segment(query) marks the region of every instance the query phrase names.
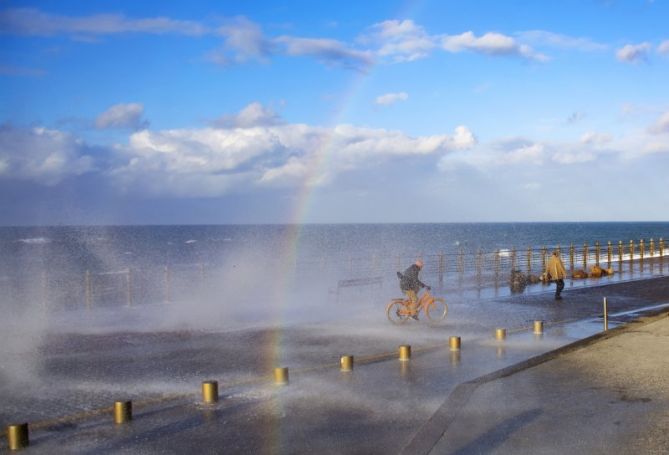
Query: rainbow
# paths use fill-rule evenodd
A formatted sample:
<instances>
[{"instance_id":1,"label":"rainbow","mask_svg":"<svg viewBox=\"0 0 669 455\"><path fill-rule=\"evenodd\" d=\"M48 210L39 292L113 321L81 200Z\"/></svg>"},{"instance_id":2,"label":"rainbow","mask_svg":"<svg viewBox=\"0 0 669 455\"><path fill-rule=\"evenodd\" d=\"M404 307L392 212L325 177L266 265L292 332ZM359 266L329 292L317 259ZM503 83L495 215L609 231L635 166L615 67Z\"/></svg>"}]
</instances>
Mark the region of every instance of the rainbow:
<instances>
[{"instance_id":1,"label":"rainbow","mask_svg":"<svg viewBox=\"0 0 669 455\"><path fill-rule=\"evenodd\" d=\"M327 170L330 158L335 152L334 134L329 134L314 154L315 158L308 163L308 169L295 195L292 212L287 225L287 231L280 250L284 259L284 268L281 279L277 281L271 300L276 306L277 311L270 331L271 335L265 356L268 375L272 372L275 367L290 366L281 364L285 359L284 347L282 342L283 334L284 309L290 305L290 290L295 281L296 265L299 249L299 241L308 212L313 200L315 187L313 182ZM332 117L326 126L333 127L341 123L355 104L366 83L371 77L376 64L372 64L366 72L355 73L352 77L345 95L341 97ZM404 19L413 17L424 4L426 0L406 0L395 17ZM280 440L280 425L276 424L271 430L273 436L269 439L272 445L268 453L276 452L281 447ZM283 408L280 395L274 401L276 415L281 415Z\"/></svg>"}]
</instances>

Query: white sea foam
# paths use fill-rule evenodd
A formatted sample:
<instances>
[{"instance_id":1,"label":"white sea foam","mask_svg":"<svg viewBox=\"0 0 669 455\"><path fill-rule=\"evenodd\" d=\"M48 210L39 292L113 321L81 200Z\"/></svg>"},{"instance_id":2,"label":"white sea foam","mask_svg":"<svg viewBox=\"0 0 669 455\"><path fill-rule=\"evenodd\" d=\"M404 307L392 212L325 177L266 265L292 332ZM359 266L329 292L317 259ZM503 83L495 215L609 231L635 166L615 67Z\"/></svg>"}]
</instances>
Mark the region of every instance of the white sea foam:
<instances>
[{"instance_id":1,"label":"white sea foam","mask_svg":"<svg viewBox=\"0 0 669 455\"><path fill-rule=\"evenodd\" d=\"M192 244L197 242L197 240L196 240L191 239L184 242L187 244Z\"/></svg>"},{"instance_id":2,"label":"white sea foam","mask_svg":"<svg viewBox=\"0 0 669 455\"><path fill-rule=\"evenodd\" d=\"M46 244L51 242L51 239L44 237L36 237L34 238L27 238L19 239L18 242L26 244Z\"/></svg>"}]
</instances>

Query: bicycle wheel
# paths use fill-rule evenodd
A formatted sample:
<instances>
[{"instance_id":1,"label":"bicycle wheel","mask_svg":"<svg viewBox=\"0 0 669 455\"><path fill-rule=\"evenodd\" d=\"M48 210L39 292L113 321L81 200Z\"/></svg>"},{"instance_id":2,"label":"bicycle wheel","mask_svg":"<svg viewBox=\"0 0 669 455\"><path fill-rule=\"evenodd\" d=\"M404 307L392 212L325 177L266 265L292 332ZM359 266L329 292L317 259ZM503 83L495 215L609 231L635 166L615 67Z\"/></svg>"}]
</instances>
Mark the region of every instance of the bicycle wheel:
<instances>
[{"instance_id":1,"label":"bicycle wheel","mask_svg":"<svg viewBox=\"0 0 669 455\"><path fill-rule=\"evenodd\" d=\"M388 319L391 323L396 324L402 324L406 322L409 316L401 312L406 310L406 309L401 300L392 300L387 306L386 311Z\"/></svg>"},{"instance_id":2,"label":"bicycle wheel","mask_svg":"<svg viewBox=\"0 0 669 455\"><path fill-rule=\"evenodd\" d=\"M425 312L429 320L434 323L439 322L444 320L448 312L448 307L443 298L436 298L425 308Z\"/></svg>"}]
</instances>

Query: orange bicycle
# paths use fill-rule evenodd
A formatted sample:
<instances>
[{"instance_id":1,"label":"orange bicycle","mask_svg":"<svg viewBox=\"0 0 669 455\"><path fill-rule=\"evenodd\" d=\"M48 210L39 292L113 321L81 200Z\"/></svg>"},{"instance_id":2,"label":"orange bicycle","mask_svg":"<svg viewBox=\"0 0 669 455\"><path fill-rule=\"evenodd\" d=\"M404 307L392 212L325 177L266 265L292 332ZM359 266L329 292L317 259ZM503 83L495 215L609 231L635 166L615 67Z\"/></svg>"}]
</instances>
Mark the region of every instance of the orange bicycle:
<instances>
[{"instance_id":1,"label":"orange bicycle","mask_svg":"<svg viewBox=\"0 0 669 455\"><path fill-rule=\"evenodd\" d=\"M391 300L386 308L386 313L390 322L394 324L403 324L410 318L418 315L422 309L431 323L438 323L444 320L448 312L448 307L444 299L433 297L427 289L422 295L418 301L416 308L412 310L410 304L410 300L397 298Z\"/></svg>"}]
</instances>

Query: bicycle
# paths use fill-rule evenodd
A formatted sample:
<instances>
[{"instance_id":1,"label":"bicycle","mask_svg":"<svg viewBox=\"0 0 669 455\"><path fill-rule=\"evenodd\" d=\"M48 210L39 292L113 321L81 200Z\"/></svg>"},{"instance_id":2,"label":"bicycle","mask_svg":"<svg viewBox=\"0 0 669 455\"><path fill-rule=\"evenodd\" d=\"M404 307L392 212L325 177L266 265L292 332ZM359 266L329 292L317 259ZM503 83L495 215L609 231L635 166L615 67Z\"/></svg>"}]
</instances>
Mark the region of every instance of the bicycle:
<instances>
[{"instance_id":1,"label":"bicycle","mask_svg":"<svg viewBox=\"0 0 669 455\"><path fill-rule=\"evenodd\" d=\"M422 309L431 323L438 323L444 320L448 312L448 307L444 298L433 297L427 289L422 295L418 301L416 308L412 310L410 305L411 303L410 299L393 298L386 307L386 313L390 322L397 325L405 323L410 317L417 316Z\"/></svg>"}]
</instances>

